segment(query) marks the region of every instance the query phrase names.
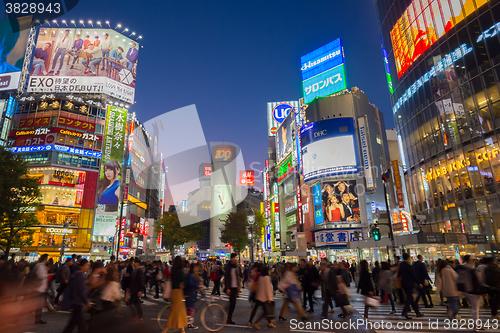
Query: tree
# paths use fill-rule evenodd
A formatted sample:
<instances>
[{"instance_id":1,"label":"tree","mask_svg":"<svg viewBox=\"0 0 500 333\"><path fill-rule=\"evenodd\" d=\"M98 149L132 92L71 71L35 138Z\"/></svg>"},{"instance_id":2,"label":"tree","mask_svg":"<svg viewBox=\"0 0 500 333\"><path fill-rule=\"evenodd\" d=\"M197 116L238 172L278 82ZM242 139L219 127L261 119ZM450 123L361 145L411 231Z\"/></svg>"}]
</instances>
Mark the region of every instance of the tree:
<instances>
[{"instance_id":1,"label":"tree","mask_svg":"<svg viewBox=\"0 0 500 333\"><path fill-rule=\"evenodd\" d=\"M165 213L161 219L155 223L155 230L158 234L161 230L163 243L173 258L174 254L175 248L191 241L197 241L202 240L205 234L206 228L197 223L191 224L181 228L178 213ZM195 219L191 216L183 214L182 219L186 221Z\"/></svg>"},{"instance_id":2,"label":"tree","mask_svg":"<svg viewBox=\"0 0 500 333\"><path fill-rule=\"evenodd\" d=\"M223 229L221 231L221 241L231 245L235 253L239 256L242 251L250 244L250 240L249 235L253 235L253 244L256 245L261 238L265 230L266 222L264 214L259 211L254 211L255 215L255 223L251 226L249 225L247 217L247 210L241 210L235 213L229 213L226 218Z\"/></svg>"},{"instance_id":3,"label":"tree","mask_svg":"<svg viewBox=\"0 0 500 333\"><path fill-rule=\"evenodd\" d=\"M28 171L28 163L22 159L22 157L0 147L0 237L0 247L8 258L11 248L20 248L31 245L33 241L32 236L34 230L32 227L39 224L35 211L36 206L40 205L40 201L41 193L36 179L29 176Z\"/></svg>"},{"instance_id":4,"label":"tree","mask_svg":"<svg viewBox=\"0 0 500 333\"><path fill-rule=\"evenodd\" d=\"M234 252L239 256L242 251L249 243L249 239L247 231L248 223L246 210L241 210L236 213L232 212L228 214L224 222L224 226L221 230L221 236L220 240L224 243L230 244Z\"/></svg>"}]
</instances>

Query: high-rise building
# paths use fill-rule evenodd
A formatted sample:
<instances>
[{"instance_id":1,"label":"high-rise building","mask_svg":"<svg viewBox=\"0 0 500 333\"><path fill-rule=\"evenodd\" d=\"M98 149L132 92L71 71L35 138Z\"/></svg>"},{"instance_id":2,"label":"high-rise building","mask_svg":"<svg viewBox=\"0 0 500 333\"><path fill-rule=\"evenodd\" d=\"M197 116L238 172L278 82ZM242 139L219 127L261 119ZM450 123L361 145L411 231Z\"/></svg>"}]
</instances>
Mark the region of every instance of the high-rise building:
<instances>
[{"instance_id":1,"label":"high-rise building","mask_svg":"<svg viewBox=\"0 0 500 333\"><path fill-rule=\"evenodd\" d=\"M413 227L422 230L419 234L405 240L404 248L412 254L421 253L427 258L446 257L457 257L464 254L473 254L479 256L497 255L500 235L500 204L498 195L500 188L500 148L499 144L500 112L500 96L498 83L500 79L500 41L498 32L500 19L500 0L431 0L423 2L418 0L375 0L381 36L382 47L398 140L401 147L401 165L411 212L417 219L412 221Z\"/></svg>"}]
</instances>

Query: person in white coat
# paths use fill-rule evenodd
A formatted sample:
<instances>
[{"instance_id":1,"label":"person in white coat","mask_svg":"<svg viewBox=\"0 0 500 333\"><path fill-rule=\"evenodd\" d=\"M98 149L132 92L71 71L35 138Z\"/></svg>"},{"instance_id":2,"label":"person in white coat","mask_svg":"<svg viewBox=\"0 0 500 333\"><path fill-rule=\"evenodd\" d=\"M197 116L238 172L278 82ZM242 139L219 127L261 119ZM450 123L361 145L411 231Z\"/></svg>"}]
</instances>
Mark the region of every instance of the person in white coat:
<instances>
[{"instance_id":1,"label":"person in white coat","mask_svg":"<svg viewBox=\"0 0 500 333\"><path fill-rule=\"evenodd\" d=\"M272 321L270 312L266 312L266 308L268 308L273 305L274 294L268 267L265 266L261 268L261 274L258 280L258 288L257 292L255 296L256 308L260 306L263 308L263 312L259 318L255 322L252 326L257 329L261 329L260 328L259 324L261 319L265 316L267 316L268 328L276 328ZM249 325L251 325L252 318L249 319Z\"/></svg>"},{"instance_id":2,"label":"person in white coat","mask_svg":"<svg viewBox=\"0 0 500 333\"><path fill-rule=\"evenodd\" d=\"M459 311L459 299L460 293L457 288L457 283L458 275L455 271L449 264L447 260L442 260L440 264L439 279L436 279L436 294L438 294L442 291L447 298L448 302L448 310L447 312L450 319L456 319Z\"/></svg>"}]
</instances>

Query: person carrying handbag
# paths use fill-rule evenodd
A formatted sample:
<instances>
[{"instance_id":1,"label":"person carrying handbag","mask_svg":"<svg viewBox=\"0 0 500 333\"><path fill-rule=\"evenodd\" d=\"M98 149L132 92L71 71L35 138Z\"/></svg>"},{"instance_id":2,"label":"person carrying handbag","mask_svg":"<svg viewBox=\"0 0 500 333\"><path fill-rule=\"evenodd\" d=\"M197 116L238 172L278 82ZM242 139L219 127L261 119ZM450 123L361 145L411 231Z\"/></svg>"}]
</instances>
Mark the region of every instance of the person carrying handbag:
<instances>
[{"instance_id":1,"label":"person carrying handbag","mask_svg":"<svg viewBox=\"0 0 500 333\"><path fill-rule=\"evenodd\" d=\"M265 266L260 268L260 274L257 281L258 281L257 290L255 296L255 305L250 318L248 322L248 326L260 329L259 323L262 318L266 316L268 323L268 328L277 328L273 323L274 311L274 301L273 299L274 295L271 282L271 279L269 275L269 270L267 266ZM252 325L252 321L258 307L262 307L263 311L262 315ZM255 287L255 281L254 284Z\"/></svg>"},{"instance_id":2,"label":"person carrying handbag","mask_svg":"<svg viewBox=\"0 0 500 333\"><path fill-rule=\"evenodd\" d=\"M374 290L371 275L368 269L368 263L366 260L362 260L360 264L360 275L358 284L357 289L358 294L361 290L361 294L367 298L374 295ZM370 306L366 302L364 312L364 320L370 321L368 317L369 308Z\"/></svg>"},{"instance_id":3,"label":"person carrying handbag","mask_svg":"<svg viewBox=\"0 0 500 333\"><path fill-rule=\"evenodd\" d=\"M284 270L283 276L277 288L286 294L285 302L283 304L280 312L279 319L286 322L285 316L291 302L293 303L300 315L303 320L307 319L307 316L305 312L300 303L300 284L297 278L296 272L297 272L297 263L287 263Z\"/></svg>"}]
</instances>

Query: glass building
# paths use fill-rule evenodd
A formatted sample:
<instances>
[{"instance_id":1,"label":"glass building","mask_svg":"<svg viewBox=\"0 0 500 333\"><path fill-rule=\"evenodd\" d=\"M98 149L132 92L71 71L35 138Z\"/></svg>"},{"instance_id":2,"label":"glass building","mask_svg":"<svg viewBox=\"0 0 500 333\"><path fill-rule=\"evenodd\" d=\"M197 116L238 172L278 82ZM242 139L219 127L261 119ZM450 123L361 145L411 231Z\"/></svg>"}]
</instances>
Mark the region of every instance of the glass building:
<instances>
[{"instance_id":1,"label":"glass building","mask_svg":"<svg viewBox=\"0 0 500 333\"><path fill-rule=\"evenodd\" d=\"M412 213L426 216L426 224L414 226L425 234L440 233L439 244L419 244L427 249L428 257L455 256L470 254L481 256L496 255L500 234L500 205L498 196L500 189L500 97L498 84L500 77L500 0L374 0L381 34L381 40L398 139L404 166L404 175ZM425 243L431 238L419 237L419 242Z\"/></svg>"}]
</instances>

